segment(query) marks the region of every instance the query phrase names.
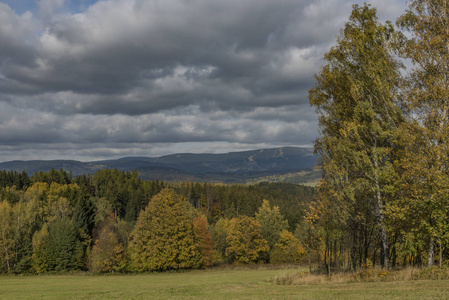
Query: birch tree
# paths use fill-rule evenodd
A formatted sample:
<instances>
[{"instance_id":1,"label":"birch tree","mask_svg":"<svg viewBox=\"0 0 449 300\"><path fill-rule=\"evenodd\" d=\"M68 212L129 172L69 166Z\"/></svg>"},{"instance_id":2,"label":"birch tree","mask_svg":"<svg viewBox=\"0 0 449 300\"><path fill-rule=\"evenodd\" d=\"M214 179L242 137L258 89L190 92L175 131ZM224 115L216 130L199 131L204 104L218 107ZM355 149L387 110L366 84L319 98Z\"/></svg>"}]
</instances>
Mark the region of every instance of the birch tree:
<instances>
[{"instance_id":1,"label":"birch tree","mask_svg":"<svg viewBox=\"0 0 449 300\"><path fill-rule=\"evenodd\" d=\"M429 267L434 264L436 243L440 244L440 264L443 245L449 229L448 219L449 201L449 97L449 5L447 0L410 0L407 12L397 21L400 26L411 33L411 38L406 41L401 49L404 57L411 60L413 65L403 89L411 123L409 127L413 140L408 142L409 146L406 155L410 159L404 167L407 176L405 181L413 192L407 194L411 201L410 206L414 208L417 224L427 233L428 252L427 259Z\"/></svg>"},{"instance_id":2,"label":"birch tree","mask_svg":"<svg viewBox=\"0 0 449 300\"><path fill-rule=\"evenodd\" d=\"M400 110L396 100L396 89L400 76L399 69L400 65L395 59L391 51L396 32L390 23L382 24L378 22L375 9L366 4L362 6L354 5L350 18L343 28L335 46L324 57L326 64L316 76L317 85L308 92L311 105L315 107L319 117L320 136L315 143L316 152L321 155L323 172L322 186L327 186L351 207L356 208L369 219L372 215L378 230L381 246L382 266L389 268L389 251L385 221L384 207L387 200L388 175L392 170L391 158L394 132L402 119ZM363 208L359 208L361 203L363 203ZM361 210L368 207L366 212ZM355 215L348 215L349 219Z\"/></svg>"}]
</instances>

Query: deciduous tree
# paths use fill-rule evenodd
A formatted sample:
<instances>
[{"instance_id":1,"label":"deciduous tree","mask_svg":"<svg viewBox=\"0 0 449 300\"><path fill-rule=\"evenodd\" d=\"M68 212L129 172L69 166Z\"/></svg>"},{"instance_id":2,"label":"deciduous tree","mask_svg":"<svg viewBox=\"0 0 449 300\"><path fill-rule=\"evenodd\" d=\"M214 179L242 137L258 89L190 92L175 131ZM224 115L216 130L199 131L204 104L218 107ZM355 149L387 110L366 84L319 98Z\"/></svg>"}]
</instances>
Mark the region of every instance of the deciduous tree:
<instances>
[{"instance_id":1,"label":"deciduous tree","mask_svg":"<svg viewBox=\"0 0 449 300\"><path fill-rule=\"evenodd\" d=\"M263 200L262 206L258 208L260 209L255 214L255 219L261 224L262 234L263 238L267 240L270 250L278 240L282 231L288 229L288 222L280 212L279 206L273 206L273 209L267 200Z\"/></svg>"},{"instance_id":2,"label":"deciduous tree","mask_svg":"<svg viewBox=\"0 0 449 300\"><path fill-rule=\"evenodd\" d=\"M410 0L407 12L397 21L400 26L411 33L411 37L402 45L402 55L413 62L414 66L411 71L403 88L411 123L408 129L413 136L412 143L408 143L406 158L412 158L412 161L402 160L405 176L403 182L415 193L407 193L411 206L424 213L417 215L422 228L426 231L428 246L428 266L434 265L435 242L439 242L441 250L443 245L449 242L444 238L448 229L449 189L449 55L449 2L444 0Z\"/></svg>"},{"instance_id":3,"label":"deciduous tree","mask_svg":"<svg viewBox=\"0 0 449 300\"><path fill-rule=\"evenodd\" d=\"M9 273L13 267L13 263L15 255L15 245L16 241L14 239L13 214L12 208L10 204L6 201L2 201L0 204L0 266L0 270L4 270Z\"/></svg>"},{"instance_id":4,"label":"deciduous tree","mask_svg":"<svg viewBox=\"0 0 449 300\"><path fill-rule=\"evenodd\" d=\"M324 176L322 186L331 189L341 200L361 214L365 214L367 220L373 216L378 229L382 247L383 267L389 267L389 251L385 221L384 207L388 192L388 177L393 168L391 162L395 131L403 119L396 98L396 92L399 79L399 65L391 51L391 46L395 36L395 32L391 24L381 24L377 21L376 10L368 5L360 6L354 5L350 18L343 28L335 46L325 55L326 64L316 78L317 84L309 93L310 104L315 107L318 114L321 133L315 144L316 151L321 157ZM363 207L371 208L365 212L356 207L363 203Z\"/></svg>"},{"instance_id":5,"label":"deciduous tree","mask_svg":"<svg viewBox=\"0 0 449 300\"><path fill-rule=\"evenodd\" d=\"M98 237L95 241L90 258L90 270L95 273L103 273L120 271L124 269L126 262L125 249L123 243L120 242L116 227L116 221L114 215L111 215L109 219L103 223L102 227L98 233Z\"/></svg>"},{"instance_id":6,"label":"deciduous tree","mask_svg":"<svg viewBox=\"0 0 449 300\"><path fill-rule=\"evenodd\" d=\"M306 252L302 246L299 240L290 232L283 229L277 242L274 246L270 254L270 263L298 263L302 257Z\"/></svg>"},{"instance_id":7,"label":"deciduous tree","mask_svg":"<svg viewBox=\"0 0 449 300\"><path fill-rule=\"evenodd\" d=\"M210 233L208 229L208 224L207 219L203 214L194 218L193 223L193 227L195 238L195 242L196 246L200 253L202 262L202 266L211 266L213 262L213 256L214 252L212 248L212 239Z\"/></svg>"},{"instance_id":8,"label":"deciduous tree","mask_svg":"<svg viewBox=\"0 0 449 300\"><path fill-rule=\"evenodd\" d=\"M141 212L131 236L129 249L133 266L138 271L184 269L198 268L201 264L201 256L199 251L195 244L195 240L191 217L187 206L188 204L185 198L179 196L172 189L165 189L151 199L145 210Z\"/></svg>"},{"instance_id":9,"label":"deciduous tree","mask_svg":"<svg viewBox=\"0 0 449 300\"><path fill-rule=\"evenodd\" d=\"M267 259L269 248L268 243L262 236L262 232L260 223L252 217L244 216L239 216L241 217L231 219L229 225L227 236L227 240L228 246L226 250L226 256L236 263L256 263Z\"/></svg>"},{"instance_id":10,"label":"deciduous tree","mask_svg":"<svg viewBox=\"0 0 449 300\"><path fill-rule=\"evenodd\" d=\"M211 233L213 248L215 251L215 260L218 262L222 262L226 256L226 248L229 246L227 242L227 234L229 227L229 219L223 218L219 218L215 224L211 226Z\"/></svg>"}]
</instances>

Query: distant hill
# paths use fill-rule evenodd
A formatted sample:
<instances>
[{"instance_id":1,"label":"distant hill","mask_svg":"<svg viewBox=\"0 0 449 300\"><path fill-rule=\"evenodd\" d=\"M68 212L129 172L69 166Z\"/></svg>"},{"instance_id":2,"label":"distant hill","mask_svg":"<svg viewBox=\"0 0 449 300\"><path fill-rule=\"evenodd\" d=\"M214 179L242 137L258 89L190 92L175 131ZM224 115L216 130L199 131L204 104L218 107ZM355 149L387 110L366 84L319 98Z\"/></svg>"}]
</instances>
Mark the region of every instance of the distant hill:
<instances>
[{"instance_id":1,"label":"distant hill","mask_svg":"<svg viewBox=\"0 0 449 300\"><path fill-rule=\"evenodd\" d=\"M269 178L276 175L312 171L317 162L317 158L313 153L313 148L283 147L281 148L265 149L240 152L234 152L223 154L200 154L182 153L153 158L149 157L126 157L114 160L84 162L69 160L48 160L12 161L0 163L0 170L26 171L30 176L38 171L47 172L52 169L62 169L75 175L86 174L93 174L99 170L109 168L116 168L123 171L132 170L137 170L142 178L172 181L225 182L223 183L245 182L259 178Z\"/></svg>"}]
</instances>

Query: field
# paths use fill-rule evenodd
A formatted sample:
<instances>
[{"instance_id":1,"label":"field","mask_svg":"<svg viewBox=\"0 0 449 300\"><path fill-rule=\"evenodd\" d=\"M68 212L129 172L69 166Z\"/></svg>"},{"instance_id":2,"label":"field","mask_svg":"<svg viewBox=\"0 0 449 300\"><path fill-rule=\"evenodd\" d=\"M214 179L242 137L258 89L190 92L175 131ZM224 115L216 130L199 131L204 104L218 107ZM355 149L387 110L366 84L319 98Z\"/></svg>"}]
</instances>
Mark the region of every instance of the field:
<instances>
[{"instance_id":1,"label":"field","mask_svg":"<svg viewBox=\"0 0 449 300\"><path fill-rule=\"evenodd\" d=\"M313 299L449 299L449 280L425 280L386 282L356 283L333 283L298 285L278 285L273 282L273 277L298 272L293 269L239 269L237 270L212 270L175 273L159 273L135 275L118 275L94 276L85 274L75 275L14 276L6 277L0 277L0 299L176 299Z\"/></svg>"}]
</instances>

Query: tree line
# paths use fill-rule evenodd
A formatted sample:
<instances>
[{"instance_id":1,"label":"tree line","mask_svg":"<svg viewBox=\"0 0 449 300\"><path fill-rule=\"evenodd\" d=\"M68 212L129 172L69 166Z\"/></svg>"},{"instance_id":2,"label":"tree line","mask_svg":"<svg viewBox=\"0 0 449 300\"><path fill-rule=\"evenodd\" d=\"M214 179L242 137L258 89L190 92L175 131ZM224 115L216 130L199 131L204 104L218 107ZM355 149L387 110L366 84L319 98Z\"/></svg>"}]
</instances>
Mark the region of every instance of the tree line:
<instances>
[{"instance_id":1,"label":"tree line","mask_svg":"<svg viewBox=\"0 0 449 300\"><path fill-rule=\"evenodd\" d=\"M305 253L301 240L301 231L296 230L303 221L307 210L315 195L314 189L290 184L225 185L217 184L183 183L170 185L162 181L141 179L136 172L125 172L114 170L99 170L93 175L72 176L63 170L36 173L30 177L24 172L0 171L0 273L39 273L81 270L89 270L96 273L111 272L135 272L201 268L224 263L268 263L297 262Z\"/></svg>"},{"instance_id":2,"label":"tree line","mask_svg":"<svg viewBox=\"0 0 449 300\"><path fill-rule=\"evenodd\" d=\"M323 176L318 188L318 199L309 212L308 223L318 234L321 243L315 247L325 256L321 258L328 270L332 268L349 268L354 269L378 264L386 268L410 265L442 265L448 253L449 239L449 30L449 3L441 0L408 0L408 10L396 21L397 27L387 21L384 25L378 21L375 8L368 5L355 5L348 21L342 29L336 44L324 57L326 63L316 77L317 84L309 92L309 99L319 116L320 137L316 140L315 149L320 156Z\"/></svg>"}]
</instances>

